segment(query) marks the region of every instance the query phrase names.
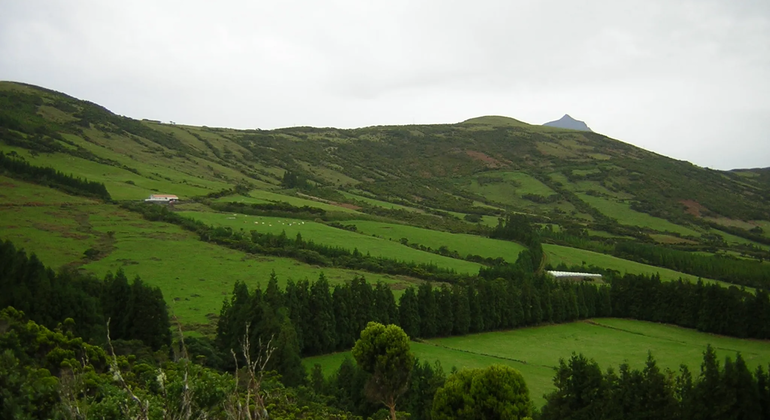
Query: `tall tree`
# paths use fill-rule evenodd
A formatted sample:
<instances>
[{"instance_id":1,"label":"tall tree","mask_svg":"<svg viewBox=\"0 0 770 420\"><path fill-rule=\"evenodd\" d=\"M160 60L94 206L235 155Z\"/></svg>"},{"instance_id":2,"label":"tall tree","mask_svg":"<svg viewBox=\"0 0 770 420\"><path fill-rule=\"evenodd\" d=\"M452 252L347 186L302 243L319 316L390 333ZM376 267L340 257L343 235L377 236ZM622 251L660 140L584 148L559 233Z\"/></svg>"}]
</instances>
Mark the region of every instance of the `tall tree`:
<instances>
[{"instance_id":1,"label":"tall tree","mask_svg":"<svg viewBox=\"0 0 770 420\"><path fill-rule=\"evenodd\" d=\"M421 324L418 306L418 300L413 287L409 287L404 291L399 300L399 325L402 327L409 337L415 338L421 336L420 331L420 324Z\"/></svg>"},{"instance_id":2,"label":"tall tree","mask_svg":"<svg viewBox=\"0 0 770 420\"><path fill-rule=\"evenodd\" d=\"M366 385L366 393L373 400L381 402L390 410L391 420L396 420L396 403L398 399L407 389L411 372L414 366L415 358L410 349L409 338L400 327L391 324L387 326L379 323L370 322L362 332L360 338L352 349L352 353L358 365L371 376Z\"/></svg>"},{"instance_id":3,"label":"tall tree","mask_svg":"<svg viewBox=\"0 0 770 420\"><path fill-rule=\"evenodd\" d=\"M436 336L437 332L437 327L436 323L437 311L434 294L430 283L424 282L418 288L417 297L420 322L420 336L424 338L430 338Z\"/></svg>"}]
</instances>

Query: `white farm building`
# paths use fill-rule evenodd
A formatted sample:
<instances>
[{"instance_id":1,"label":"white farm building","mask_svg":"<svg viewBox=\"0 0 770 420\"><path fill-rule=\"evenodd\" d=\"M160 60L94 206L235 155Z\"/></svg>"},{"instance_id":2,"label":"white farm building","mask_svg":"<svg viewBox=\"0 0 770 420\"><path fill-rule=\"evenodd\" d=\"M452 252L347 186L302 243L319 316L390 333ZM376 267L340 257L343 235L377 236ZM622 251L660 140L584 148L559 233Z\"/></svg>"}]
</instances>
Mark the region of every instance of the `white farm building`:
<instances>
[{"instance_id":1,"label":"white farm building","mask_svg":"<svg viewBox=\"0 0 770 420\"><path fill-rule=\"evenodd\" d=\"M599 280L603 278L601 274L588 273L578 272L556 271L547 271L547 273L558 279L573 280Z\"/></svg>"},{"instance_id":2,"label":"white farm building","mask_svg":"<svg viewBox=\"0 0 770 420\"><path fill-rule=\"evenodd\" d=\"M148 198L144 200L145 202L164 203L173 203L179 200L176 195L161 194L153 194Z\"/></svg>"}]
</instances>

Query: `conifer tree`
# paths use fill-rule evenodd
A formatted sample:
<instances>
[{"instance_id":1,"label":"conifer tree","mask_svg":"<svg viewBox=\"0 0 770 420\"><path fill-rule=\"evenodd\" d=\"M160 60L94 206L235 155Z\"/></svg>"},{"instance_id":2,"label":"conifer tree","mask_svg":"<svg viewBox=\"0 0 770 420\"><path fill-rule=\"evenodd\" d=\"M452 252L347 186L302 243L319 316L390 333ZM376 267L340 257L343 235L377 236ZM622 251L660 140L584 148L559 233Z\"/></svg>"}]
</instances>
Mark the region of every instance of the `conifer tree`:
<instances>
[{"instance_id":1,"label":"conifer tree","mask_svg":"<svg viewBox=\"0 0 770 420\"><path fill-rule=\"evenodd\" d=\"M421 284L418 288L417 294L418 310L420 321L420 337L427 338L435 337L437 333L436 317L437 313L435 298L432 289L431 284L426 282Z\"/></svg>"},{"instance_id":2,"label":"conifer tree","mask_svg":"<svg viewBox=\"0 0 770 420\"><path fill-rule=\"evenodd\" d=\"M420 326L421 322L419 313L417 297L413 287L408 287L400 297L398 309L399 309L399 324L404 330L409 337L413 338L420 337Z\"/></svg>"}]
</instances>

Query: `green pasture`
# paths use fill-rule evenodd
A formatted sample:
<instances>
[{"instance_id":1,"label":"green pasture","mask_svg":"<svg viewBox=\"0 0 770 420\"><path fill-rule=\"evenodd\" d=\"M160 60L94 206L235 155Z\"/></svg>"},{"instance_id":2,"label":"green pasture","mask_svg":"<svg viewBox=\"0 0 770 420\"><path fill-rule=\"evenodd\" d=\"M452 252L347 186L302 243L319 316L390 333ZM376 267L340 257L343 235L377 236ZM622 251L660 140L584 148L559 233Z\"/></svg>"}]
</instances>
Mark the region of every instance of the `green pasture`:
<instances>
[{"instance_id":1,"label":"green pasture","mask_svg":"<svg viewBox=\"0 0 770 420\"><path fill-rule=\"evenodd\" d=\"M359 214L357 211L344 207L299 197L292 195L282 194L270 191L257 189L249 192L248 196L240 195L233 195L219 198L217 201L222 202L230 202L255 203L259 204L264 203L285 202L294 206L300 207L305 206L317 208L332 212L341 212Z\"/></svg>"},{"instance_id":2,"label":"green pasture","mask_svg":"<svg viewBox=\"0 0 770 420\"><path fill-rule=\"evenodd\" d=\"M543 244L543 248L548 258L548 262L554 267L561 263L571 266L576 265L593 265L601 268L615 270L623 274L643 274L650 275L659 274L662 281L675 281L680 279L692 282L697 282L699 277L664 268L631 261L608 255L591 251L552 244ZM725 282L703 278L700 278L706 283L714 283L729 287L731 284Z\"/></svg>"},{"instance_id":3,"label":"green pasture","mask_svg":"<svg viewBox=\"0 0 770 420\"><path fill-rule=\"evenodd\" d=\"M419 209L379 200L368 197L361 195L354 194L349 192L340 190L339 192L344 196L349 199L364 202L373 206L386 208L389 209L393 209L411 211L423 213L423 211Z\"/></svg>"},{"instance_id":4,"label":"green pasture","mask_svg":"<svg viewBox=\"0 0 770 420\"><path fill-rule=\"evenodd\" d=\"M216 190L229 187L227 183L210 181L183 174L178 174L178 179L170 181L159 176L139 171L144 175L139 175L121 167L105 165L92 161L66 154L58 153L32 155L24 149L7 146L0 144L0 151L7 153L15 151L33 165L52 167L66 174L98 182L104 183L112 198L118 200L143 199L154 192L161 193L176 194L182 199L192 196L206 194ZM136 169L141 164L131 160L131 165ZM163 169L159 167L152 170L158 171Z\"/></svg>"},{"instance_id":5,"label":"green pasture","mask_svg":"<svg viewBox=\"0 0 770 420\"><path fill-rule=\"evenodd\" d=\"M414 243L426 246L436 250L445 245L449 251L457 251L461 256L474 255L479 255L483 257L496 258L500 257L510 262L515 262L519 253L527 248L517 243L467 234L457 234L420 228L407 225L367 221L352 221L344 223L355 225L360 233L372 234L395 241L400 241L402 237L408 239L409 243Z\"/></svg>"},{"instance_id":6,"label":"green pasture","mask_svg":"<svg viewBox=\"0 0 770 420\"><path fill-rule=\"evenodd\" d=\"M629 203L620 202L600 197L593 196L583 193L575 193L580 199L600 211L604 215L617 219L619 223L626 225L644 227L662 232L672 232L687 236L700 237L701 233L694 229L672 223L667 220L649 215L649 214L636 211L631 209Z\"/></svg>"},{"instance_id":7,"label":"green pasture","mask_svg":"<svg viewBox=\"0 0 770 420\"><path fill-rule=\"evenodd\" d=\"M273 217L251 216L241 214L201 212L179 212L184 216L193 218L214 226L227 226L237 231L242 230L246 232L253 230L263 233L279 234L284 231L289 238L295 238L298 233L302 235L303 240L309 240L329 246L336 246L351 250L356 248L362 253L404 261L429 264L434 264L441 267L453 269L460 273L475 274L479 272L479 264L438 255L404 246L398 242L331 227L321 223L296 219Z\"/></svg>"},{"instance_id":8,"label":"green pasture","mask_svg":"<svg viewBox=\"0 0 770 420\"><path fill-rule=\"evenodd\" d=\"M114 272L122 268L131 279L138 275L149 284L160 287L168 304L184 324L207 323L209 314L218 314L224 298L229 295L236 280L248 283L249 287L265 286L272 270L276 272L281 286L289 280L316 279L322 271L332 285L352 280L357 275L363 275L371 282L381 281L390 284L397 296L408 285L420 281L401 276L393 276L309 265L290 259L252 255L200 241L196 235L172 224L146 221L138 215L112 205L94 205L85 200L81 204L20 206L0 206L0 239L12 241L17 247L36 254L43 263L54 269L67 265L81 268L101 277L109 271ZM84 251L90 248L98 249L102 254L94 261L84 259ZM23 186L32 192L42 187L27 184Z\"/></svg>"},{"instance_id":9,"label":"green pasture","mask_svg":"<svg viewBox=\"0 0 770 420\"><path fill-rule=\"evenodd\" d=\"M525 194L535 194L543 196L549 196L555 193L552 189L536 179L524 173L518 172L484 172L482 176L489 177L498 177L502 179L502 182L489 183L482 185L478 182L477 177L472 178L461 187L469 191L480 195L491 201L504 204L515 205L521 203L520 197Z\"/></svg>"},{"instance_id":10,"label":"green pasture","mask_svg":"<svg viewBox=\"0 0 770 420\"><path fill-rule=\"evenodd\" d=\"M712 229L711 233L715 233L719 235L730 245L752 245L757 247L766 251L770 251L770 246L755 242L729 233L721 230Z\"/></svg>"},{"instance_id":11,"label":"green pasture","mask_svg":"<svg viewBox=\"0 0 770 420\"><path fill-rule=\"evenodd\" d=\"M21 206L83 204L101 204L98 201L76 196L69 195L63 192L34 184L0 175L0 206Z\"/></svg>"},{"instance_id":12,"label":"green pasture","mask_svg":"<svg viewBox=\"0 0 770 420\"><path fill-rule=\"evenodd\" d=\"M610 367L616 369L620 363L627 363L634 368L642 368L650 351L662 368L677 371L682 364L686 364L694 375L698 374L704 349L709 343L715 348L722 362L726 356L734 358L737 351L741 353L750 369L770 364L770 341L745 340L708 334L679 327L633 320L607 318L553 325L429 340L424 343L412 343L412 350L419 359L430 361L439 360L447 374L453 366L459 369L481 367L493 364L507 364L521 371L524 376L536 405L545 404L542 396L554 389L552 379L560 358L567 359L574 353L582 353L598 362L603 369ZM326 375L335 371L348 352L308 358L303 361L308 368L317 363L321 365Z\"/></svg>"}]
</instances>

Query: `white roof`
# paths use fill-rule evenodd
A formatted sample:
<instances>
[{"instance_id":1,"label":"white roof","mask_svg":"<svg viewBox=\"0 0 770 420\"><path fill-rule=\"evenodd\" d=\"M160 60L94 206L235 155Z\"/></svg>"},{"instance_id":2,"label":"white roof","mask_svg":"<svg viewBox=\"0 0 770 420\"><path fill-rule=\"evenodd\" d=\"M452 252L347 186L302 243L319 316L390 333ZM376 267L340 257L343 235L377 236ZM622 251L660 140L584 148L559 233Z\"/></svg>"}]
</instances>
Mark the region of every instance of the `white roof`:
<instances>
[{"instance_id":1,"label":"white roof","mask_svg":"<svg viewBox=\"0 0 770 420\"><path fill-rule=\"evenodd\" d=\"M601 278L602 276L601 274L589 273L577 272L555 271L546 271L555 277L584 277L597 278Z\"/></svg>"}]
</instances>

